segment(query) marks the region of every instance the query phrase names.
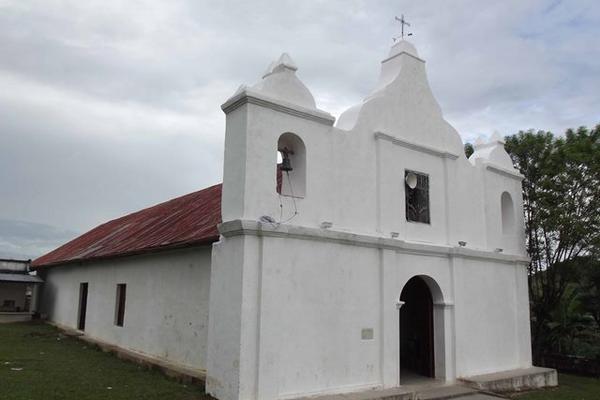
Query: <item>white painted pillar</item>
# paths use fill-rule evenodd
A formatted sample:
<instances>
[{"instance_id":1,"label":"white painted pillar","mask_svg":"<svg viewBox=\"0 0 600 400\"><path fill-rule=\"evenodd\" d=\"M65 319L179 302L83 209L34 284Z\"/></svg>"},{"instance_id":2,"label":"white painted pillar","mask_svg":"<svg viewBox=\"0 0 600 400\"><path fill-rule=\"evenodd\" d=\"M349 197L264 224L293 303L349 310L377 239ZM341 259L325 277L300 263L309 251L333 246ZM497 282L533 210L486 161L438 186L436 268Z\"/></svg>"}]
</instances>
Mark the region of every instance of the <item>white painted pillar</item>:
<instances>
[{"instance_id":1,"label":"white painted pillar","mask_svg":"<svg viewBox=\"0 0 600 400\"><path fill-rule=\"evenodd\" d=\"M260 303L259 288L260 281L258 272L261 247L258 244L258 238L251 236L236 236L228 238L222 238L220 242L213 245L211 272L210 311L207 353L207 376L206 389L208 393L221 400L256 400L258 393L258 352L259 336L258 304Z\"/></svg>"},{"instance_id":2,"label":"white painted pillar","mask_svg":"<svg viewBox=\"0 0 600 400\"><path fill-rule=\"evenodd\" d=\"M280 358L280 352L281 342L287 340L280 334L280 328L277 322L281 308L286 306L278 301L278 293L276 289L279 283L279 275L274 274L272 270L266 269L266 265L281 262L279 258L281 251L276 243L277 239L260 236L256 238L259 249L258 258L254 272L257 276L256 288L257 292L257 301L256 310L258 345L256 362L257 366L257 389L256 399L265 400L277 399L279 396L277 383L279 379L281 364L287 361Z\"/></svg>"},{"instance_id":3,"label":"white painted pillar","mask_svg":"<svg viewBox=\"0 0 600 400\"><path fill-rule=\"evenodd\" d=\"M395 303L396 308L397 312L397 321L398 319L397 327L398 325L397 333L398 331L397 340L398 346L397 355L397 359L398 381L398 386L402 385L401 368L401 361L400 356L401 356L400 352L401 352L399 341L400 343L400 313L402 308L405 304L405 302L400 300L399 298L398 298Z\"/></svg>"},{"instance_id":4,"label":"white painted pillar","mask_svg":"<svg viewBox=\"0 0 600 400\"><path fill-rule=\"evenodd\" d=\"M526 264L516 264L515 269L516 283L515 287L516 295L516 330L518 349L518 361L520 368L528 368L532 366L532 355L531 340L530 321L529 298L527 271Z\"/></svg>"},{"instance_id":5,"label":"white painted pillar","mask_svg":"<svg viewBox=\"0 0 600 400\"><path fill-rule=\"evenodd\" d=\"M399 386L400 382L399 315L399 310L396 305L399 300L400 293L397 287L398 276L396 256L396 252L392 250L381 249L381 272L380 277L381 281L381 351L380 355L381 359L381 365L382 383L384 388L390 388Z\"/></svg>"},{"instance_id":6,"label":"white painted pillar","mask_svg":"<svg viewBox=\"0 0 600 400\"><path fill-rule=\"evenodd\" d=\"M454 354L454 305L451 303L436 303L433 310L434 326L434 350L435 372L436 378L441 378L448 382L455 381Z\"/></svg>"}]
</instances>

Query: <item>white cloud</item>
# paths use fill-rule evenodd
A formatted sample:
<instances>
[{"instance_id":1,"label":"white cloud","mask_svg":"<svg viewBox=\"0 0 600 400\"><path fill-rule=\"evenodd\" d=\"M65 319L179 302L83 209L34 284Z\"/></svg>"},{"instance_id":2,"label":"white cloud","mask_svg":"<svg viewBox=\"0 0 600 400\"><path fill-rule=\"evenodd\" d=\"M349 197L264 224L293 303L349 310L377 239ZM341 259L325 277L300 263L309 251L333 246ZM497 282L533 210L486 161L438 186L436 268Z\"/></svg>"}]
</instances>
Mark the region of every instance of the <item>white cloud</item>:
<instances>
[{"instance_id":1,"label":"white cloud","mask_svg":"<svg viewBox=\"0 0 600 400\"><path fill-rule=\"evenodd\" d=\"M115 1L1 0L0 7L0 145L4 153L0 161L0 218L34 221L81 231L110 218L220 181L225 117L218 106L242 83L254 83L272 59L287 50L300 66L299 75L313 92L320 107L336 115L368 94L377 79L380 64L399 29L393 17L403 12L412 24L412 40L426 60L431 85L448 119L467 140L497 129L506 135L527 128L549 129L561 134L566 128L600 123L599 75L600 61L600 8L594 0L557 1L519 0L486 3L478 0L426 1L364 0L275 1L157 0Z\"/></svg>"}]
</instances>

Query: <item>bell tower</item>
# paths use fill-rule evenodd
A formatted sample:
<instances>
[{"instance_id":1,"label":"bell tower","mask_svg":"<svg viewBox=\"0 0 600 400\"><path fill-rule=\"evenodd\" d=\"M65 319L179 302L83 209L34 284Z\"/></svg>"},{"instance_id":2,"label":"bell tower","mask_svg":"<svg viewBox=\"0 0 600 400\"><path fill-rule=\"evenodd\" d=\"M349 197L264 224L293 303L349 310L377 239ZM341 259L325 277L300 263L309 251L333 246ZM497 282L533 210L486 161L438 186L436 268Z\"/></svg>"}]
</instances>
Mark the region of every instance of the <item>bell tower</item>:
<instances>
[{"instance_id":1,"label":"bell tower","mask_svg":"<svg viewBox=\"0 0 600 400\"><path fill-rule=\"evenodd\" d=\"M270 65L260 81L251 87L241 86L234 95L223 104L222 108L226 115L226 130L223 181L222 213L223 221L242 219L256 220L265 215L275 216L280 214L280 195L287 197L303 198L307 190L307 168L311 167L309 161L313 156L307 152L307 144L317 144L318 138L334 124L334 117L316 108L315 100L309 90L296 75L297 67L289 55L285 53ZM278 151L286 167L286 171L281 170L278 178Z\"/></svg>"},{"instance_id":2,"label":"bell tower","mask_svg":"<svg viewBox=\"0 0 600 400\"><path fill-rule=\"evenodd\" d=\"M226 126L222 202L222 222L257 221L305 225L316 207L308 207L307 201L317 203L318 189L313 190L311 200L311 175L317 175L319 163L323 164L324 153L329 147L325 145L335 118L323 111L317 109L312 94L296 75L297 67L287 53L271 64L259 82L251 87L241 86L234 95L223 104L222 108L226 115ZM217 398L227 400L275 398L276 393L267 392L273 387L261 383L274 372L259 361L264 356L258 344L259 338L261 289L257 284L261 275L264 250L263 240L255 235L243 233L232 237L224 237L213 245L212 260L207 371L207 391Z\"/></svg>"}]
</instances>

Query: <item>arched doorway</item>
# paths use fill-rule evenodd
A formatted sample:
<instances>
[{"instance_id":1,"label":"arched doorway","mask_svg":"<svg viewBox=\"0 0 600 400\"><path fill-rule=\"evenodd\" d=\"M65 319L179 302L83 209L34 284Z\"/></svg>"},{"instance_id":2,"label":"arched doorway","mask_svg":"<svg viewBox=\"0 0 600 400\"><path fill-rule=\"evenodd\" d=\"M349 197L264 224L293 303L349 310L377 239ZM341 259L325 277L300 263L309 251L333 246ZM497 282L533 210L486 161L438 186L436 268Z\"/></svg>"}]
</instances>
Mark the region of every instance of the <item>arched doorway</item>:
<instances>
[{"instance_id":1,"label":"arched doorway","mask_svg":"<svg viewBox=\"0 0 600 400\"><path fill-rule=\"evenodd\" d=\"M435 378L434 337L433 314L433 299L432 294L425 280L419 276L415 276L408 281L404 287L399 299L404 303L400 309L399 325L400 333L400 367L402 371L427 377Z\"/></svg>"}]
</instances>

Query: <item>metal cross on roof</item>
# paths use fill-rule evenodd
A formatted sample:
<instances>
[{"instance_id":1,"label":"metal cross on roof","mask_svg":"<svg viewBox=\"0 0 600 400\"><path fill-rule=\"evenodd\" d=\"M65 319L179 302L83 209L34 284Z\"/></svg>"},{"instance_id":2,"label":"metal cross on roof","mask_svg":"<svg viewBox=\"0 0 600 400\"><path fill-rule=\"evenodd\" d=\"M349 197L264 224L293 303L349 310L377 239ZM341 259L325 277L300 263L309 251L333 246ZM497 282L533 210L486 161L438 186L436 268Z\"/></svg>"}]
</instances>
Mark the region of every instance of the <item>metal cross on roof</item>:
<instances>
[{"instance_id":1,"label":"metal cross on roof","mask_svg":"<svg viewBox=\"0 0 600 400\"><path fill-rule=\"evenodd\" d=\"M396 16L395 19L395 20L400 22L401 24L401 37L399 37L403 40L405 35L404 33L404 29L405 25L408 27L412 26L405 20L403 13L400 18ZM407 33L407 36L411 36L413 34L411 33ZM394 42L395 41L399 38L397 37L394 38Z\"/></svg>"}]
</instances>

